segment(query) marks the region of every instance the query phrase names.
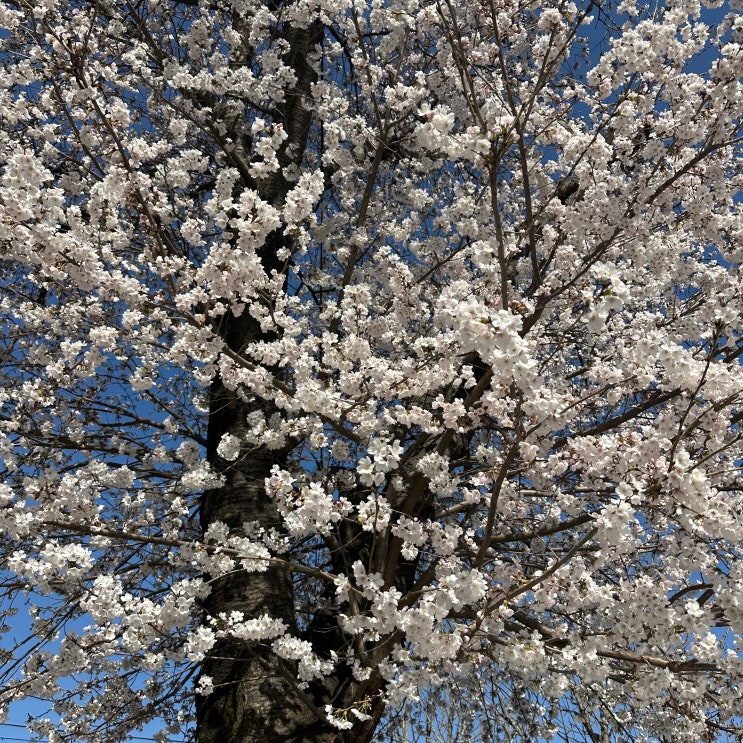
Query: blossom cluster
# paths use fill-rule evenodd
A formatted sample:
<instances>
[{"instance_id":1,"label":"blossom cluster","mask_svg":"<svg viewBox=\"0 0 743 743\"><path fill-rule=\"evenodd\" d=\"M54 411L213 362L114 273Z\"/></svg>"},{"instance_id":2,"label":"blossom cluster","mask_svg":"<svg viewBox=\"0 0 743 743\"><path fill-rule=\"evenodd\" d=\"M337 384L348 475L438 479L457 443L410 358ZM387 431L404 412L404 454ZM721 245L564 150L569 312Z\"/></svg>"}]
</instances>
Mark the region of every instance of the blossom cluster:
<instances>
[{"instance_id":1,"label":"blossom cluster","mask_svg":"<svg viewBox=\"0 0 743 743\"><path fill-rule=\"evenodd\" d=\"M613 9L558 0L356 2L86 3L49 0L0 6L0 245L0 713L25 697L49 700L54 714L36 723L39 734L117 741L158 715L171 733L193 723L193 707L225 694L226 665L273 669L292 709L314 704L313 722L342 730L380 718L385 704L424 703L460 683L515 711L495 737L551 740L566 708L590 733L694 743L740 724L743 566L743 371L743 51L740 6L670 0L653 14L632 0ZM531 715L517 707L518 698L542 707Z\"/></svg>"}]
</instances>

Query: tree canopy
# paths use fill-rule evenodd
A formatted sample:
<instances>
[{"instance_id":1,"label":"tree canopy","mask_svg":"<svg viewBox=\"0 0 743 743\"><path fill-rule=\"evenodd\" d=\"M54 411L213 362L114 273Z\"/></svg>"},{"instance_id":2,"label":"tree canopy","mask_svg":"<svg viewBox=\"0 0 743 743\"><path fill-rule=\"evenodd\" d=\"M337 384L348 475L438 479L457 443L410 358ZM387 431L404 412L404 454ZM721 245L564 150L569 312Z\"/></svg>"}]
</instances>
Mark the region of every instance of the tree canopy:
<instances>
[{"instance_id":1,"label":"tree canopy","mask_svg":"<svg viewBox=\"0 0 743 743\"><path fill-rule=\"evenodd\" d=\"M430 738L434 726L452 741L733 741L743 725L743 478L743 274L743 15L740 0L672 0L656 4L555 0L13 0L0 3L0 427L0 719L23 698L48 699L50 714L30 726L49 741L118 741L152 720L161 720L163 737L186 733L200 743L367 743L377 733L395 741Z\"/></svg>"}]
</instances>

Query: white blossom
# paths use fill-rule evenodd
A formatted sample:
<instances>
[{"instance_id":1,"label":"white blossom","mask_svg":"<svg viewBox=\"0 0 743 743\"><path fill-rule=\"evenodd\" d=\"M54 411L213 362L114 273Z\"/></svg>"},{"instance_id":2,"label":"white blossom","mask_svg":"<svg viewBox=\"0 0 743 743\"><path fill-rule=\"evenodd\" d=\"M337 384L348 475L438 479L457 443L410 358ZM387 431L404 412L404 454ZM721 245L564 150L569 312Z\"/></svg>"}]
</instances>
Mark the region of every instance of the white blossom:
<instances>
[{"instance_id":1,"label":"white blossom","mask_svg":"<svg viewBox=\"0 0 743 743\"><path fill-rule=\"evenodd\" d=\"M86 3L42 0L0 5L0 468L0 713L13 719L25 699L50 702L28 725L39 740L122 740L162 719L157 739L201 738L214 710L232 708L272 739L364 735L380 719L391 742L420 726L431 739L489 735L492 739L719 740L740 735L743 632L743 438L743 157L743 25L740 1L596 4L551 0L356 1Z\"/></svg>"}]
</instances>

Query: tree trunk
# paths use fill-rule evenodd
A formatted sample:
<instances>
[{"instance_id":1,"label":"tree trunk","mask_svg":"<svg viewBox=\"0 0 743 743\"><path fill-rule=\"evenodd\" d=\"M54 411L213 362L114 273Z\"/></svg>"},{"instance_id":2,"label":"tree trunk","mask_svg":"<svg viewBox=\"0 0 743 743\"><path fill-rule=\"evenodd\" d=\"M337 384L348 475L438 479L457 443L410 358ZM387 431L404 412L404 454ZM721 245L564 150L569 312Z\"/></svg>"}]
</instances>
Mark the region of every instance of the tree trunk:
<instances>
[{"instance_id":1,"label":"tree trunk","mask_svg":"<svg viewBox=\"0 0 743 743\"><path fill-rule=\"evenodd\" d=\"M202 673L212 678L215 690L209 697L197 697L197 732L199 743L238 743L301 740L294 734L316 721L316 714L310 700L296 688L294 671L262 645L229 639L218 642L203 664ZM201 518L205 527L216 521L222 521L239 534L245 521L256 521L267 528L278 525L277 512L264 493L264 481L275 459L268 452L259 450L222 469L226 482L222 488L209 492L203 500ZM273 567L262 573L237 572L217 580L204 604L207 615L216 616L223 612L240 611L246 619L268 614L285 622L290 627L295 627L291 574ZM212 410L210 418L210 447L215 448L223 432L244 436L249 408L216 382L212 394Z\"/></svg>"},{"instance_id":2,"label":"tree trunk","mask_svg":"<svg viewBox=\"0 0 743 743\"><path fill-rule=\"evenodd\" d=\"M370 721L356 725L352 731L338 731L326 721L322 708L324 699L335 691L337 700L350 703L360 691L365 696L374 684L365 683L363 691L351 678L330 680L320 689L301 689L294 665L277 657L266 644L222 638L202 663L201 673L211 678L215 690L207 697L197 696L197 743L365 743L370 740L381 714L381 703L376 693ZM248 428L247 415L260 409L268 417L273 411L271 402L258 400L247 403L216 378L211 387L207 455L209 462L226 479L223 486L203 494L200 517L204 533L216 521L226 524L232 533L242 534L244 521L256 522L266 529L279 526L281 520L273 502L266 495L264 482L274 464L281 462L283 454L265 449L243 450L235 462L224 462L217 454L217 446L226 433L244 440ZM292 574L275 566L262 573L237 572L212 582L212 591L204 602L205 615L212 617L238 610L247 619L267 615L282 620L299 636L294 610ZM280 32L290 46L285 60L293 68L298 82L284 104L273 113L289 136L279 157L283 169L288 165L300 166L304 156L311 119L311 86L318 76L310 61L322 39L322 28L317 21L304 30L284 25ZM234 166L244 174L240 188L253 188L269 203L281 207L291 186L281 171L262 183L251 182L243 169L251 154L246 149L248 122L238 104L225 111L223 122L234 145ZM220 332L227 346L237 353L268 337L246 311L239 319L229 314L221 320ZM281 269L276 257L278 249L288 245L288 238L278 230L258 249L265 271ZM232 23L238 30L242 21L236 15ZM248 60L252 51L246 47L243 53Z\"/></svg>"}]
</instances>

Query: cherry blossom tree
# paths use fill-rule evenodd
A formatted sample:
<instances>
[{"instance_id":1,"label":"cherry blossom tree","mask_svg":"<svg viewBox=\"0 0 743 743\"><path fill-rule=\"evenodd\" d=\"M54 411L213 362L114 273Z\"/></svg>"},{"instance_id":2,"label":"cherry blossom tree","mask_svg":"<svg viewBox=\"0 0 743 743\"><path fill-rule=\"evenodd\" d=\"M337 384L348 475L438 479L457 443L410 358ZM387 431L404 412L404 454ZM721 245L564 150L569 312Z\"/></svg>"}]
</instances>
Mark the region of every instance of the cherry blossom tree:
<instances>
[{"instance_id":1,"label":"cherry blossom tree","mask_svg":"<svg viewBox=\"0 0 743 743\"><path fill-rule=\"evenodd\" d=\"M122 0L13 0L0 3L0 324L1 575L0 716L26 697L48 700L51 713L31 726L51 741L119 741L151 720L162 720L164 737L188 730L199 743L365 743L376 734L407 741L435 726L452 740L716 741L735 736L743 713L743 508L742 453L743 19L740 0L670 0L654 7L564 0Z\"/></svg>"}]
</instances>

